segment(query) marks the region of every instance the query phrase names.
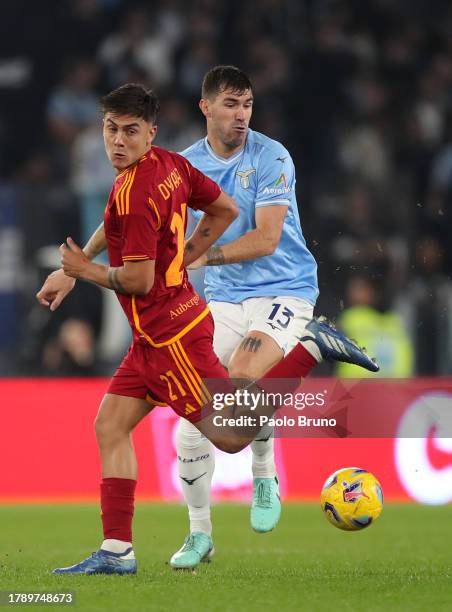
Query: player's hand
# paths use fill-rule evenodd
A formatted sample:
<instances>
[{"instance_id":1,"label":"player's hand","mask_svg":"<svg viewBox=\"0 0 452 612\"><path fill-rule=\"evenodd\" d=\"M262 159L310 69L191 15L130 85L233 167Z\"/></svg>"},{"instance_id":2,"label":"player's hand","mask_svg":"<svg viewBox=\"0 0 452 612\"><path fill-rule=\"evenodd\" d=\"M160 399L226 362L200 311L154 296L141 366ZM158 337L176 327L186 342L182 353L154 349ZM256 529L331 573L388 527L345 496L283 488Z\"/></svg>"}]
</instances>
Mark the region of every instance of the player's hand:
<instances>
[{"instance_id":1,"label":"player's hand","mask_svg":"<svg viewBox=\"0 0 452 612\"><path fill-rule=\"evenodd\" d=\"M87 268L91 265L91 262L79 246L74 242L72 238L68 237L66 243L63 243L59 248L61 259L61 264L65 275L76 279L85 277Z\"/></svg>"},{"instance_id":2,"label":"player's hand","mask_svg":"<svg viewBox=\"0 0 452 612\"><path fill-rule=\"evenodd\" d=\"M73 288L76 280L65 275L63 270L58 270L51 273L47 278L39 292L36 295L37 300L41 305L49 307L51 311L55 311L64 299Z\"/></svg>"}]
</instances>

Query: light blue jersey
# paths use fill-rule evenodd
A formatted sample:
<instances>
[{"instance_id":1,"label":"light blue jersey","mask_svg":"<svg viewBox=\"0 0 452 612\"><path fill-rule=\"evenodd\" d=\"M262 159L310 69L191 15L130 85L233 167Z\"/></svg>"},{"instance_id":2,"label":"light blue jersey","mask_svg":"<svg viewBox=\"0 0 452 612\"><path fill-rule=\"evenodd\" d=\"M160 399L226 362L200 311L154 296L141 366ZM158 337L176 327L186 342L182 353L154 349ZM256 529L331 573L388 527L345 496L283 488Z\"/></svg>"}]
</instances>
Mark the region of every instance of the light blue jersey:
<instances>
[{"instance_id":1,"label":"light blue jersey","mask_svg":"<svg viewBox=\"0 0 452 612\"><path fill-rule=\"evenodd\" d=\"M273 254L238 263L218 266L205 267L205 292L207 300L223 301L237 303L253 297L293 296L301 298L314 305L318 296L317 265L306 244L301 228L295 192L295 168L289 152L279 143L258 132L249 130L244 148L231 158L225 159L216 155L204 137L182 153L193 165L220 185L225 192L235 199L240 211L238 217L215 244L219 246L236 240L246 233L256 228L255 209L270 206L288 206L279 245ZM202 212L192 212L197 219L201 218Z\"/></svg>"}]
</instances>

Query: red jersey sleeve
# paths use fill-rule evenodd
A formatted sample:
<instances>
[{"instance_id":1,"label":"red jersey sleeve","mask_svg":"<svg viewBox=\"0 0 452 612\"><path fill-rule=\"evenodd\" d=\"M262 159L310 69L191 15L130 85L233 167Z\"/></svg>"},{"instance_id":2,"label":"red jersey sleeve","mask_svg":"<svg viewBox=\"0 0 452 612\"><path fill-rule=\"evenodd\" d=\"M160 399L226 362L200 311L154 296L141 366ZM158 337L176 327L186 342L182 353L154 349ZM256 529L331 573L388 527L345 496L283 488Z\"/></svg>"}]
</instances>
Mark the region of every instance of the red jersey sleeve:
<instances>
[{"instance_id":1,"label":"red jersey sleeve","mask_svg":"<svg viewBox=\"0 0 452 612\"><path fill-rule=\"evenodd\" d=\"M134 185L130 194L130 208L129 212L121 217L121 231L122 237L121 254L123 261L136 261L148 259L154 260L156 257L158 238L158 231L160 222L153 207L148 201L148 195L144 189Z\"/></svg>"},{"instance_id":2,"label":"red jersey sleeve","mask_svg":"<svg viewBox=\"0 0 452 612\"><path fill-rule=\"evenodd\" d=\"M191 186L191 192L188 204L190 208L204 210L202 209L215 201L221 195L221 188L211 179L197 169L184 159Z\"/></svg>"}]
</instances>

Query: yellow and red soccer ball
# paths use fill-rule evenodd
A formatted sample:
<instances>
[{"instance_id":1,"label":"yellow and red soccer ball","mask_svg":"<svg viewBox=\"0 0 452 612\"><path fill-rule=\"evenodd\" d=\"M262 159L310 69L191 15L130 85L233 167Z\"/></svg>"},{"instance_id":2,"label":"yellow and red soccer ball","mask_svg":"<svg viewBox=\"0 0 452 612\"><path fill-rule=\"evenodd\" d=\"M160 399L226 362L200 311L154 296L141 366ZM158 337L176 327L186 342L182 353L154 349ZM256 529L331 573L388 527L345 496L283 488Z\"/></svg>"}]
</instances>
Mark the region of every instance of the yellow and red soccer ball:
<instances>
[{"instance_id":1,"label":"yellow and red soccer ball","mask_svg":"<svg viewBox=\"0 0 452 612\"><path fill-rule=\"evenodd\" d=\"M383 492L380 484L373 474L360 468L352 467L338 470L329 477L323 487L320 501L322 510L329 522L340 529L351 531L360 530L369 526L380 516L383 506Z\"/></svg>"}]
</instances>

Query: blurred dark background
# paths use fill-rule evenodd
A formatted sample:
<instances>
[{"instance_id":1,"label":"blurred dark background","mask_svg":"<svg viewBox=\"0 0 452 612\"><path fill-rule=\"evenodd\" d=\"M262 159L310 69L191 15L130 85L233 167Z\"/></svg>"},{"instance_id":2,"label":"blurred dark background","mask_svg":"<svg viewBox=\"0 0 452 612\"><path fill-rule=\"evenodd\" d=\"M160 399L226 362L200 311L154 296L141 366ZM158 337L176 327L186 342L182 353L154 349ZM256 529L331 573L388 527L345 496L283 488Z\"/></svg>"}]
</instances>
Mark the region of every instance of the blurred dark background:
<instances>
[{"instance_id":1,"label":"blurred dark background","mask_svg":"<svg viewBox=\"0 0 452 612\"><path fill-rule=\"evenodd\" d=\"M197 106L203 74L216 63L234 63L252 75L256 101L251 127L285 143L297 166L297 193L304 234L319 263L320 296L316 312L334 317L347 331L364 340L383 365L384 376L441 375L452 374L452 251L449 247L452 228L452 4L444 0L392 0L285 0L221 0L132 2L123 0L68 0L32 2L3 0L0 35L0 375L109 375L127 343L127 329L111 293L82 283L53 317L33 299L47 273L59 265L57 246L69 235L82 244L99 223L114 174L104 156L97 97L127 81L142 82L154 87L163 101L156 144L179 152L204 134L204 122Z\"/></svg>"}]
</instances>

